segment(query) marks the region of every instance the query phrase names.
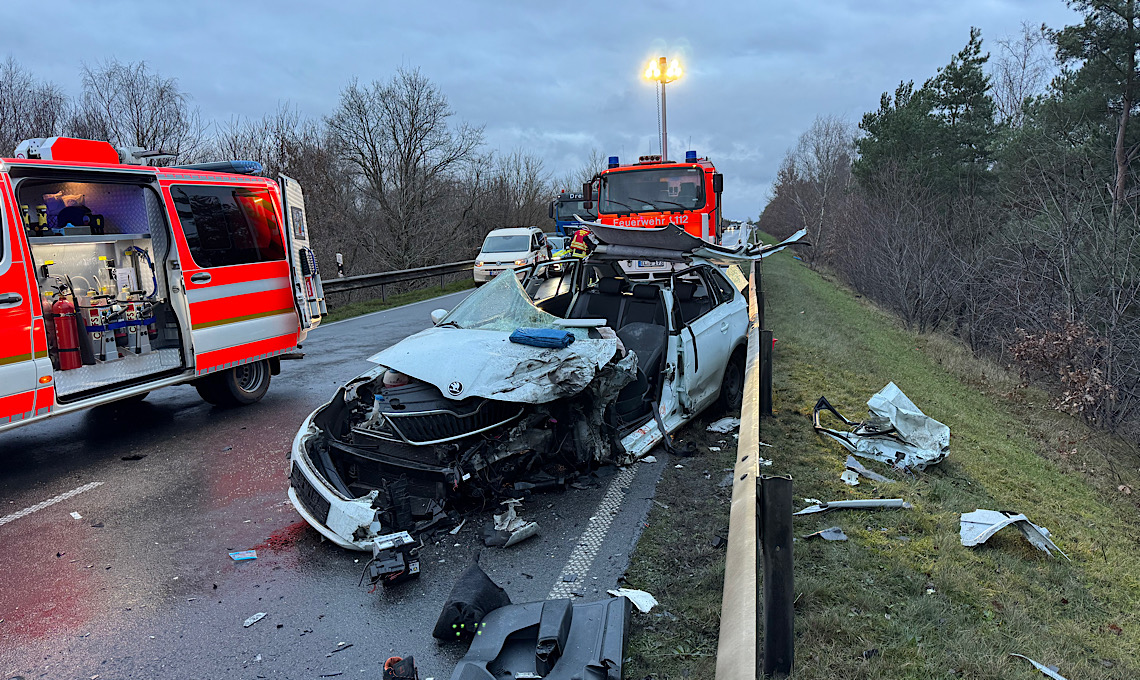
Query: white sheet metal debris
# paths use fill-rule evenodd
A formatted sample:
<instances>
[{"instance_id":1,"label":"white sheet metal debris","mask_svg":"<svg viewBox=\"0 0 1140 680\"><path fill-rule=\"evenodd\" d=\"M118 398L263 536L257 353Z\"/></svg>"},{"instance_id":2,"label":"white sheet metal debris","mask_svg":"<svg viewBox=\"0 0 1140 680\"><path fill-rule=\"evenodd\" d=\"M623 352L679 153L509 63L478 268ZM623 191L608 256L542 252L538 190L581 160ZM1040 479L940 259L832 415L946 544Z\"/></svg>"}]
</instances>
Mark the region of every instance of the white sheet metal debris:
<instances>
[{"instance_id":1,"label":"white sheet metal debris","mask_svg":"<svg viewBox=\"0 0 1140 680\"><path fill-rule=\"evenodd\" d=\"M650 455L642 458L641 462L645 463L649 463L649 464L658 462L655 456Z\"/></svg>"},{"instance_id":2,"label":"white sheet metal debris","mask_svg":"<svg viewBox=\"0 0 1140 680\"><path fill-rule=\"evenodd\" d=\"M859 485L859 474L853 470L847 469L841 474L840 479L849 486L855 486Z\"/></svg>"},{"instance_id":3,"label":"white sheet metal debris","mask_svg":"<svg viewBox=\"0 0 1140 680\"><path fill-rule=\"evenodd\" d=\"M1067 680L1062 676L1061 676L1055 667L1048 667L1034 660L1020 654L1012 653L1009 656L1020 658L1030 663L1038 670L1048 677L1054 680Z\"/></svg>"},{"instance_id":4,"label":"white sheet metal debris","mask_svg":"<svg viewBox=\"0 0 1140 680\"><path fill-rule=\"evenodd\" d=\"M79 512L73 511L70 514L71 517L76 520L83 519L82 515Z\"/></svg>"},{"instance_id":5,"label":"white sheet metal debris","mask_svg":"<svg viewBox=\"0 0 1140 680\"><path fill-rule=\"evenodd\" d=\"M846 541L849 539L839 526L831 527L803 536L804 539L809 539L815 537L821 538L828 541Z\"/></svg>"},{"instance_id":6,"label":"white sheet metal debris","mask_svg":"<svg viewBox=\"0 0 1140 680\"><path fill-rule=\"evenodd\" d=\"M848 455L845 465L847 471L857 473L858 475L874 481L886 483L896 483L897 480L893 480L875 472L870 470L861 464L854 456Z\"/></svg>"},{"instance_id":7,"label":"white sheet metal debris","mask_svg":"<svg viewBox=\"0 0 1140 680\"><path fill-rule=\"evenodd\" d=\"M267 616L267 613L263 612L259 612L246 619L243 623L243 627L248 628L250 627Z\"/></svg>"},{"instance_id":8,"label":"white sheet metal debris","mask_svg":"<svg viewBox=\"0 0 1140 680\"><path fill-rule=\"evenodd\" d=\"M740 419L729 417L724 417L714 422L707 427L707 431L724 434L731 432L739 428L740 424Z\"/></svg>"},{"instance_id":9,"label":"white sheet metal debris","mask_svg":"<svg viewBox=\"0 0 1140 680\"><path fill-rule=\"evenodd\" d=\"M635 607L642 613L648 613L655 606L659 603L654 596L647 592L641 590L624 588L612 589L606 592L615 597L627 597Z\"/></svg>"},{"instance_id":10,"label":"white sheet metal debris","mask_svg":"<svg viewBox=\"0 0 1140 680\"><path fill-rule=\"evenodd\" d=\"M862 422L854 422L843 416L822 396L813 409L813 423L816 431L833 438L855 455L888 463L901 470L909 469L922 470L945 459L949 452L950 430L947 426L923 413L892 381L868 400L869 418ZM850 427L849 432L822 427L819 416L823 410L829 411Z\"/></svg>"},{"instance_id":11,"label":"white sheet metal debris","mask_svg":"<svg viewBox=\"0 0 1140 680\"><path fill-rule=\"evenodd\" d=\"M1055 545L1048 530L1030 522L1024 514L1020 514L982 509L976 509L973 513L962 513L960 521L960 535L962 546L973 547L985 542L998 531L1010 525L1015 525L1032 545L1051 556L1054 549L1068 560L1068 556Z\"/></svg>"},{"instance_id":12,"label":"white sheet metal debris","mask_svg":"<svg viewBox=\"0 0 1140 680\"><path fill-rule=\"evenodd\" d=\"M793 514L798 515L806 515L824 512L835 509L865 509L898 508L909 509L914 507L900 498L894 499L873 499L821 502L807 507Z\"/></svg>"},{"instance_id":13,"label":"white sheet metal debris","mask_svg":"<svg viewBox=\"0 0 1140 680\"><path fill-rule=\"evenodd\" d=\"M501 547L509 547L538 534L538 524L534 522L528 522L518 517L517 510L522 504L522 499L509 499L501 503L508 507L505 513L494 515L494 528L496 532L504 533L508 535Z\"/></svg>"}]
</instances>

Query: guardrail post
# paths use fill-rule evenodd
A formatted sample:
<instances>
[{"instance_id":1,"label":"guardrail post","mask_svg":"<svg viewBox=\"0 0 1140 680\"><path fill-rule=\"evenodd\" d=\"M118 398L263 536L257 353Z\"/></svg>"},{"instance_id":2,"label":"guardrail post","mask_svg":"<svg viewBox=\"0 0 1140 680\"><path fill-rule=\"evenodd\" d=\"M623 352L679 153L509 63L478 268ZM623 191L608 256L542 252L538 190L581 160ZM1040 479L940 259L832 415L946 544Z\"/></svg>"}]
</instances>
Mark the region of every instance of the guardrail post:
<instances>
[{"instance_id":1,"label":"guardrail post","mask_svg":"<svg viewBox=\"0 0 1140 680\"><path fill-rule=\"evenodd\" d=\"M386 302L386 288L385 284L380 284L381 298L382 302Z\"/></svg>"},{"instance_id":2,"label":"guardrail post","mask_svg":"<svg viewBox=\"0 0 1140 680\"><path fill-rule=\"evenodd\" d=\"M792 496L792 479L787 476L761 476L757 501L759 519L758 524L761 546L760 559L763 577L762 588L763 599L762 608L763 641L762 652L762 672L765 677L783 677L791 674L794 663L794 588L793 565Z\"/></svg>"},{"instance_id":3,"label":"guardrail post","mask_svg":"<svg viewBox=\"0 0 1140 680\"><path fill-rule=\"evenodd\" d=\"M773 416L773 391L772 387L773 375L773 332L769 330L760 330L760 357L761 361L760 372L760 415L765 416Z\"/></svg>"}]
</instances>

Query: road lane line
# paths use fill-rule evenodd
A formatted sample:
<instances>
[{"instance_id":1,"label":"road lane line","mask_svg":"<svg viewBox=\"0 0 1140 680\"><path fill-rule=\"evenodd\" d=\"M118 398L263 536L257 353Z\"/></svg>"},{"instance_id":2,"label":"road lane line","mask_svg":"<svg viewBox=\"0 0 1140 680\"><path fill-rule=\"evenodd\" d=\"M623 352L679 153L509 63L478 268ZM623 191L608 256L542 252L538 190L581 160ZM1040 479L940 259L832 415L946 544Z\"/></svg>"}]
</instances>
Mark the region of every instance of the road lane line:
<instances>
[{"instance_id":1,"label":"road lane line","mask_svg":"<svg viewBox=\"0 0 1140 680\"><path fill-rule=\"evenodd\" d=\"M585 580L612 523L623 503L627 492L636 473L637 462L618 472L615 476L571 554L567 564L563 569L546 599L572 598L572 591L584 592ZM572 582L566 582L564 578L572 574L576 577Z\"/></svg>"},{"instance_id":2,"label":"road lane line","mask_svg":"<svg viewBox=\"0 0 1140 680\"><path fill-rule=\"evenodd\" d=\"M84 485L63 493L54 497L0 518L0 526L38 511L68 499L104 484L104 482L91 482Z\"/></svg>"}]
</instances>

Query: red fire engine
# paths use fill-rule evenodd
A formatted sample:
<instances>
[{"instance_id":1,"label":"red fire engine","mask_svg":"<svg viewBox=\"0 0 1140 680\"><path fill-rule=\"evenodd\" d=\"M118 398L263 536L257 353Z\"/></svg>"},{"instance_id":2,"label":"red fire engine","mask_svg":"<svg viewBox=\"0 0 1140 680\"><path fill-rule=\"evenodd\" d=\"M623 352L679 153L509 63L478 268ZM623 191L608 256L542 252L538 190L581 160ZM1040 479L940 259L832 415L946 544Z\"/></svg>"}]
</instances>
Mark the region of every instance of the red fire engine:
<instances>
[{"instance_id":1,"label":"red fire engine","mask_svg":"<svg viewBox=\"0 0 1140 680\"><path fill-rule=\"evenodd\" d=\"M640 227L657 227L673 224L681 225L689 234L719 244L721 232L721 199L723 178L707 158L698 158L696 151L687 151L684 161L663 161L659 155L642 156L636 164L621 165L617 156L608 157L608 166L582 188L587 201L597 200L597 221L609 225Z\"/></svg>"},{"instance_id":2,"label":"red fire engine","mask_svg":"<svg viewBox=\"0 0 1140 680\"><path fill-rule=\"evenodd\" d=\"M159 387L189 382L211 403L229 405L250 404L262 398L282 358L298 358L297 348L326 312L321 281L309 243L301 187L282 175L278 183L255 175L261 166L248 160L154 168L120 161L120 152L104 142L56 137L23 141L12 158L0 159L0 430L54 415L126 398L139 398ZM132 162L145 155L129 149L120 151Z\"/></svg>"}]
</instances>

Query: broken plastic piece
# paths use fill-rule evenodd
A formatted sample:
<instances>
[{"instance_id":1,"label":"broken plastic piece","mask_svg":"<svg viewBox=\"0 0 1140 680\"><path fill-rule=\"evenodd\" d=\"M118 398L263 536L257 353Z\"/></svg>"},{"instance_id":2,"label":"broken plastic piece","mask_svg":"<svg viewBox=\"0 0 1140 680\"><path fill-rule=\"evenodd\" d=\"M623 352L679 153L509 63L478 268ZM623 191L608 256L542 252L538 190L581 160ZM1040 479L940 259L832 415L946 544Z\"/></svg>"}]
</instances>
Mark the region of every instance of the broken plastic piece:
<instances>
[{"instance_id":1,"label":"broken plastic piece","mask_svg":"<svg viewBox=\"0 0 1140 680\"><path fill-rule=\"evenodd\" d=\"M267 613L263 612L259 612L246 619L243 623L243 627L248 628L250 627L267 616Z\"/></svg>"},{"instance_id":2,"label":"broken plastic piece","mask_svg":"<svg viewBox=\"0 0 1140 680\"><path fill-rule=\"evenodd\" d=\"M79 512L73 511L69 515L74 519L83 519L82 515Z\"/></svg>"},{"instance_id":3,"label":"broken plastic piece","mask_svg":"<svg viewBox=\"0 0 1140 680\"><path fill-rule=\"evenodd\" d=\"M1045 666L1034 660L1022 655L1011 652L1010 656L1020 658L1030 663L1038 670L1053 680L1067 680L1062 676L1053 668Z\"/></svg>"},{"instance_id":4,"label":"broken plastic piece","mask_svg":"<svg viewBox=\"0 0 1140 680\"><path fill-rule=\"evenodd\" d=\"M841 475L841 480L849 486L855 486L859 485L859 476L857 472L847 469Z\"/></svg>"},{"instance_id":5,"label":"broken plastic piece","mask_svg":"<svg viewBox=\"0 0 1140 680\"><path fill-rule=\"evenodd\" d=\"M634 589L622 588L607 590L607 593L615 597L627 597L637 609L642 613L648 613L655 606L659 603L654 596L645 591Z\"/></svg>"},{"instance_id":6,"label":"broken plastic piece","mask_svg":"<svg viewBox=\"0 0 1140 680\"><path fill-rule=\"evenodd\" d=\"M723 434L726 434L735 430L740 427L740 420L732 417L724 417L714 422L707 427L707 431Z\"/></svg>"},{"instance_id":7,"label":"broken plastic piece","mask_svg":"<svg viewBox=\"0 0 1140 680\"><path fill-rule=\"evenodd\" d=\"M385 588L418 577L420 573L420 563L414 548L415 542L407 531L403 531L377 537L372 544L373 558L367 566L371 584L381 583Z\"/></svg>"},{"instance_id":8,"label":"broken plastic piece","mask_svg":"<svg viewBox=\"0 0 1140 680\"><path fill-rule=\"evenodd\" d=\"M646 463L656 463L657 461L656 457L651 455L641 458L641 462Z\"/></svg>"},{"instance_id":9,"label":"broken plastic piece","mask_svg":"<svg viewBox=\"0 0 1140 680\"><path fill-rule=\"evenodd\" d=\"M245 550L247 551L232 552L228 555L235 561L240 561L257 559L257 555L256 550Z\"/></svg>"},{"instance_id":10,"label":"broken plastic piece","mask_svg":"<svg viewBox=\"0 0 1140 680\"><path fill-rule=\"evenodd\" d=\"M509 547L538 534L538 524L534 522L528 522L518 517L517 509L523 502L519 499L509 499L501 503L508 506L506 512L494 516L493 531L486 536L484 542L489 547Z\"/></svg>"},{"instance_id":11,"label":"broken plastic piece","mask_svg":"<svg viewBox=\"0 0 1140 680\"><path fill-rule=\"evenodd\" d=\"M418 671L412 656L404 657L393 656L385 660L383 678L385 680L418 680Z\"/></svg>"},{"instance_id":12,"label":"broken plastic piece","mask_svg":"<svg viewBox=\"0 0 1140 680\"><path fill-rule=\"evenodd\" d=\"M493 582L481 568L477 562L473 562L460 576L453 587L433 630L433 636L440 641L468 640L483 632L482 621L487 614L497 609L511 604L509 597L503 589Z\"/></svg>"},{"instance_id":13,"label":"broken plastic piece","mask_svg":"<svg viewBox=\"0 0 1140 680\"><path fill-rule=\"evenodd\" d=\"M849 420L837 411L825 397L820 397L813 410L813 427L819 433L831 437L855 455L888 463L899 469L923 470L928 466L942 461L949 454L950 428L926 415L892 382L870 398L867 403L870 415L866 421L858 422ZM852 429L843 431L826 428L820 424L820 413L826 409Z\"/></svg>"},{"instance_id":14,"label":"broken plastic piece","mask_svg":"<svg viewBox=\"0 0 1140 680\"><path fill-rule=\"evenodd\" d=\"M890 479L867 468L863 465L852 455L848 455L845 465L847 471L855 472L859 475L874 481L886 483L896 483L897 480Z\"/></svg>"},{"instance_id":15,"label":"broken plastic piece","mask_svg":"<svg viewBox=\"0 0 1140 680\"><path fill-rule=\"evenodd\" d=\"M898 508L909 509L914 507L902 499L874 499L822 502L807 507L793 514L798 515L813 514L835 509L865 509L888 508Z\"/></svg>"},{"instance_id":16,"label":"broken plastic piece","mask_svg":"<svg viewBox=\"0 0 1140 680\"><path fill-rule=\"evenodd\" d=\"M458 534L458 533L462 528L467 521L465 517L456 527L449 531L449 534L454 535Z\"/></svg>"},{"instance_id":17,"label":"broken plastic piece","mask_svg":"<svg viewBox=\"0 0 1140 680\"><path fill-rule=\"evenodd\" d=\"M960 521L960 535L962 546L973 547L985 542L998 531L1011 524L1015 525L1032 545L1052 556L1052 550L1055 550L1068 560L1068 556L1055 545L1048 530L1030 522L1024 514L1019 514L981 509L976 509L973 513L962 513Z\"/></svg>"},{"instance_id":18,"label":"broken plastic piece","mask_svg":"<svg viewBox=\"0 0 1140 680\"><path fill-rule=\"evenodd\" d=\"M849 539L839 526L831 527L806 535L802 538L809 539L814 537L818 537L828 541L846 541Z\"/></svg>"}]
</instances>

